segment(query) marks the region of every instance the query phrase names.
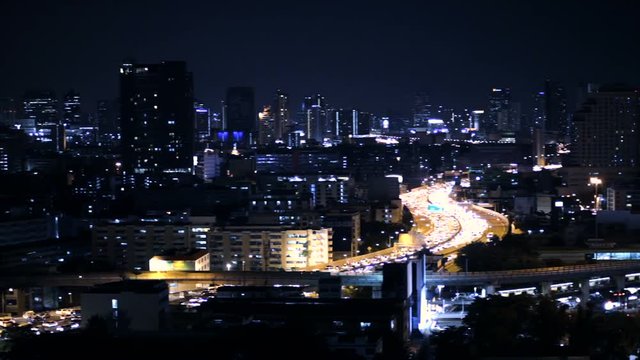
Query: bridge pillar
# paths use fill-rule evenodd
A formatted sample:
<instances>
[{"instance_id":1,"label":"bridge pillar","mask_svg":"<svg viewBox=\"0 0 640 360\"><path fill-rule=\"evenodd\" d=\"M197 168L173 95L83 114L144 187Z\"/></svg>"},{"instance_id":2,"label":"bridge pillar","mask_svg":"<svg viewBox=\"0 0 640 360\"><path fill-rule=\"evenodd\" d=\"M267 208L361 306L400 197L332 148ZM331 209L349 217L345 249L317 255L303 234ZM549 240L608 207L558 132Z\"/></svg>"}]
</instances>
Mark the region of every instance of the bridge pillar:
<instances>
[{"instance_id":1,"label":"bridge pillar","mask_svg":"<svg viewBox=\"0 0 640 360\"><path fill-rule=\"evenodd\" d=\"M625 286L625 275L615 275L617 276L612 276L609 278L613 279L615 286L617 291L623 290Z\"/></svg>"},{"instance_id":2,"label":"bridge pillar","mask_svg":"<svg viewBox=\"0 0 640 360\"><path fill-rule=\"evenodd\" d=\"M542 295L546 296L550 295L551 291L551 283L549 282L541 282L540 285L540 291Z\"/></svg>"},{"instance_id":3,"label":"bridge pillar","mask_svg":"<svg viewBox=\"0 0 640 360\"><path fill-rule=\"evenodd\" d=\"M483 289L484 295L485 297L491 295L495 294L495 286L492 284L487 284L489 285L485 285Z\"/></svg>"},{"instance_id":4,"label":"bridge pillar","mask_svg":"<svg viewBox=\"0 0 640 360\"><path fill-rule=\"evenodd\" d=\"M579 281L580 291L580 306L584 308L586 306L589 299L590 291L589 279L587 278L588 279L583 279Z\"/></svg>"},{"instance_id":5,"label":"bridge pillar","mask_svg":"<svg viewBox=\"0 0 640 360\"><path fill-rule=\"evenodd\" d=\"M382 298L382 287L380 286L373 286L372 289L372 298L374 299L378 299Z\"/></svg>"}]
</instances>

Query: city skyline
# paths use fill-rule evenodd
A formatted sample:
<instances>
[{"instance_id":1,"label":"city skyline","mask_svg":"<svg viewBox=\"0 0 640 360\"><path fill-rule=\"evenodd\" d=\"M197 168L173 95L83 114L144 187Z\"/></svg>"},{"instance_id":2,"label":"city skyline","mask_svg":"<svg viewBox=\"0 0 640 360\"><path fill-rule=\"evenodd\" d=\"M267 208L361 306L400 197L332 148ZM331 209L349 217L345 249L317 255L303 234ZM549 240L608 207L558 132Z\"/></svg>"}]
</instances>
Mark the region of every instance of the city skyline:
<instances>
[{"instance_id":1,"label":"city skyline","mask_svg":"<svg viewBox=\"0 0 640 360\"><path fill-rule=\"evenodd\" d=\"M639 51L632 46L638 29L631 17L639 5L630 3L544 2L511 4L503 1L455 8L455 4L397 4L384 7L356 2L345 4L330 3L310 8L291 2L279 2L241 6L234 4L209 5L196 3L175 8L167 1L154 2L151 10L146 2L130 4L116 1L97 8L74 2L52 5L39 1L4 3L0 18L8 29L23 29L18 32L5 31L2 40L6 48L22 56L2 58L0 96L20 96L27 90L52 88L60 95L73 88L83 96L83 111L93 110L95 101L117 97L118 68L125 58L133 58L140 63L152 63L164 60L185 60L193 72L195 97L215 109L229 86L253 86L256 90L256 106L270 104L273 91L279 88L290 94L292 111L297 108L305 96L321 92L333 107L354 107L379 114L410 112L414 93L424 90L434 102L457 108L485 107L492 87L511 88L514 100L529 108L535 93L543 89L545 79L551 79L565 86L571 104L580 83L640 82L640 71L633 61ZM142 19L134 15L146 11L150 15ZM25 18L35 25L25 29Z\"/></svg>"},{"instance_id":2,"label":"city skyline","mask_svg":"<svg viewBox=\"0 0 640 360\"><path fill-rule=\"evenodd\" d=\"M634 358L640 350L640 139L639 2L615 1L368 2L357 0L173 2L166 0L62 1L10 0L0 3L0 138L0 317L0 359L109 357L154 358L397 360L516 358Z\"/></svg>"}]
</instances>

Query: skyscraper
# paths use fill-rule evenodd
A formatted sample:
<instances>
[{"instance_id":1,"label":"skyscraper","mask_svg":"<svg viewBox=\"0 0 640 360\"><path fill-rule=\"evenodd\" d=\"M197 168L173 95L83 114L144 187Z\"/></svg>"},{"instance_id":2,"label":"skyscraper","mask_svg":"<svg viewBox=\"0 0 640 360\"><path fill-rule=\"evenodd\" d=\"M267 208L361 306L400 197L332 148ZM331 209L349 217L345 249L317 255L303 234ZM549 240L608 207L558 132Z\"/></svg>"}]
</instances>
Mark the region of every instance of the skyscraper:
<instances>
[{"instance_id":1,"label":"skyscraper","mask_svg":"<svg viewBox=\"0 0 640 360\"><path fill-rule=\"evenodd\" d=\"M0 125L5 125L10 126L14 123L17 118L18 104L13 98L0 98Z\"/></svg>"},{"instance_id":2,"label":"skyscraper","mask_svg":"<svg viewBox=\"0 0 640 360\"><path fill-rule=\"evenodd\" d=\"M481 130L486 134L507 131L512 131L512 125L511 94L509 88L492 88L489 98L488 116L486 118L485 126L481 126Z\"/></svg>"},{"instance_id":3,"label":"skyscraper","mask_svg":"<svg viewBox=\"0 0 640 360\"><path fill-rule=\"evenodd\" d=\"M418 92L414 98L413 121L413 126L418 127L427 127L428 123L428 119L432 116L431 105L429 97L426 93L422 92Z\"/></svg>"},{"instance_id":4,"label":"skyscraper","mask_svg":"<svg viewBox=\"0 0 640 360\"><path fill-rule=\"evenodd\" d=\"M34 120L36 125L44 125L57 124L59 123L58 110L58 101L53 91L27 91L23 98L23 113L25 118Z\"/></svg>"},{"instance_id":5,"label":"skyscraper","mask_svg":"<svg viewBox=\"0 0 640 360\"><path fill-rule=\"evenodd\" d=\"M196 138L198 142L205 142L211 139L211 130L212 126L211 121L211 113L210 109L200 102L194 102L194 111L196 134Z\"/></svg>"},{"instance_id":6,"label":"skyscraper","mask_svg":"<svg viewBox=\"0 0 640 360\"><path fill-rule=\"evenodd\" d=\"M566 89L555 82L547 79L544 86L544 110L545 114L544 125L545 136L548 141L559 142L563 143L567 141L568 132L566 94Z\"/></svg>"},{"instance_id":7,"label":"skyscraper","mask_svg":"<svg viewBox=\"0 0 640 360\"><path fill-rule=\"evenodd\" d=\"M303 107L306 113L306 131L307 139L312 139L320 143L322 143L325 137L331 137L332 131L327 114L327 106L325 97L320 94L317 94L305 97Z\"/></svg>"},{"instance_id":8,"label":"skyscraper","mask_svg":"<svg viewBox=\"0 0 640 360\"><path fill-rule=\"evenodd\" d=\"M263 145L267 145L273 143L276 139L276 117L272 111L271 106L267 105L263 107L263 110L258 114L259 126L259 144Z\"/></svg>"},{"instance_id":9,"label":"skyscraper","mask_svg":"<svg viewBox=\"0 0 640 360\"><path fill-rule=\"evenodd\" d=\"M254 140L257 128L255 101L254 89L251 87L229 87L227 90L225 106L226 128L232 135L233 141L241 145L246 145L251 144Z\"/></svg>"},{"instance_id":10,"label":"skyscraper","mask_svg":"<svg viewBox=\"0 0 640 360\"><path fill-rule=\"evenodd\" d=\"M288 95L280 90L277 90L276 95L273 106L273 115L275 119L275 135L277 139L284 139L287 133L291 131L290 117L289 110L289 99Z\"/></svg>"},{"instance_id":11,"label":"skyscraper","mask_svg":"<svg viewBox=\"0 0 640 360\"><path fill-rule=\"evenodd\" d=\"M545 101L545 91L538 91L534 96L534 102L532 112L532 127L535 129L544 129L544 125L546 116Z\"/></svg>"},{"instance_id":12,"label":"skyscraper","mask_svg":"<svg viewBox=\"0 0 640 360\"><path fill-rule=\"evenodd\" d=\"M81 106L80 95L71 89L69 92L65 94L63 101L63 123L68 126L69 125L78 125L82 122L81 117Z\"/></svg>"},{"instance_id":13,"label":"skyscraper","mask_svg":"<svg viewBox=\"0 0 640 360\"><path fill-rule=\"evenodd\" d=\"M50 151L62 151L66 148L64 127L60 123L58 108L58 99L53 91L27 91L23 98L23 114L24 118L32 120L36 129L36 136L35 140L41 145L43 149Z\"/></svg>"},{"instance_id":14,"label":"skyscraper","mask_svg":"<svg viewBox=\"0 0 640 360\"><path fill-rule=\"evenodd\" d=\"M190 173L193 167L194 139L193 81L191 73L187 71L186 63L165 61L158 64L146 64L124 63L120 68L120 92L123 165L125 169L139 174L156 173L172 173L176 172Z\"/></svg>"},{"instance_id":15,"label":"skyscraper","mask_svg":"<svg viewBox=\"0 0 640 360\"><path fill-rule=\"evenodd\" d=\"M577 165L588 167L631 167L638 166L640 159L640 91L627 86L619 85L602 86L597 93L591 93L573 118L575 129L575 141L572 145L571 156Z\"/></svg>"},{"instance_id":16,"label":"skyscraper","mask_svg":"<svg viewBox=\"0 0 640 360\"><path fill-rule=\"evenodd\" d=\"M96 119L99 130L100 143L109 146L113 145L119 137L119 123L117 120L117 105L115 101L105 100L100 100L97 102L96 113Z\"/></svg>"}]
</instances>

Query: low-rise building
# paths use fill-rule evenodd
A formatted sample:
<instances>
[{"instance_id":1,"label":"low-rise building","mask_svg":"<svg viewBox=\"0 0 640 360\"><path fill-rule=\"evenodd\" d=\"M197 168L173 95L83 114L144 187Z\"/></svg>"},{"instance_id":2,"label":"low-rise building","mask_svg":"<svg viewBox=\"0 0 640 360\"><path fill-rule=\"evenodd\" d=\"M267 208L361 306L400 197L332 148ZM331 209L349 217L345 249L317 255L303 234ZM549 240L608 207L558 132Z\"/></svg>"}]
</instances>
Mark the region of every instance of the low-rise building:
<instances>
[{"instance_id":1,"label":"low-rise building","mask_svg":"<svg viewBox=\"0 0 640 360\"><path fill-rule=\"evenodd\" d=\"M325 263L332 259L332 232L331 228L289 225L242 225L218 227L214 224L215 219L211 217L185 217L141 218L126 220L113 219L94 226L92 234L92 251L94 259L110 263L121 269L139 270L148 268L151 258L165 251L180 251L203 250L210 254L210 270L256 271L277 270L292 270Z\"/></svg>"},{"instance_id":2,"label":"low-rise building","mask_svg":"<svg viewBox=\"0 0 640 360\"><path fill-rule=\"evenodd\" d=\"M165 327L166 319L168 312L168 287L165 281L155 280L128 280L120 282L109 283L98 285L82 295L82 327L90 326L93 318L98 317L103 319L116 331L128 330L133 331L157 331Z\"/></svg>"},{"instance_id":3,"label":"low-rise building","mask_svg":"<svg viewBox=\"0 0 640 360\"><path fill-rule=\"evenodd\" d=\"M193 250L186 253L180 254L175 253L162 255L156 255L149 260L149 271L210 271L210 256L208 251L204 250Z\"/></svg>"}]
</instances>

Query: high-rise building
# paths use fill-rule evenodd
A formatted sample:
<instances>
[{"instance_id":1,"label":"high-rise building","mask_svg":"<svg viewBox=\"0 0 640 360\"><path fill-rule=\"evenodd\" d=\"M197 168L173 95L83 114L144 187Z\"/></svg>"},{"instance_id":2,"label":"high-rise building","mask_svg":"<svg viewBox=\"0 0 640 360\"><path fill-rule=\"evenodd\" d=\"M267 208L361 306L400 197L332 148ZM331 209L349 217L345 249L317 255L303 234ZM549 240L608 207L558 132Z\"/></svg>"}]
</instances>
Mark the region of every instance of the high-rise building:
<instances>
[{"instance_id":1,"label":"high-rise building","mask_svg":"<svg viewBox=\"0 0 640 360\"><path fill-rule=\"evenodd\" d=\"M373 115L367 112L363 112L356 109L347 110L339 109L330 110L328 115L331 131L331 137L339 139L345 139L353 136L362 135L367 135L371 133L373 121Z\"/></svg>"},{"instance_id":2,"label":"high-rise building","mask_svg":"<svg viewBox=\"0 0 640 360\"><path fill-rule=\"evenodd\" d=\"M289 111L289 96L285 93L280 90L277 90L276 95L273 106L273 113L275 121L275 135L277 139L284 139L288 133L292 130L291 127Z\"/></svg>"},{"instance_id":3,"label":"high-rise building","mask_svg":"<svg viewBox=\"0 0 640 360\"><path fill-rule=\"evenodd\" d=\"M119 139L120 135L119 123L117 113L117 104L115 101L105 100L100 100L97 102L96 113L96 120L99 130L99 135L100 143L106 146L112 146Z\"/></svg>"},{"instance_id":4,"label":"high-rise building","mask_svg":"<svg viewBox=\"0 0 640 360\"><path fill-rule=\"evenodd\" d=\"M58 110L58 100L53 91L27 91L23 98L23 113L25 118L34 120L36 125L44 125L57 124L59 123Z\"/></svg>"},{"instance_id":5,"label":"high-rise building","mask_svg":"<svg viewBox=\"0 0 640 360\"><path fill-rule=\"evenodd\" d=\"M211 121L211 113L210 109L200 102L194 102L194 111L196 134L196 138L198 142L202 142L211 139L211 130L212 126Z\"/></svg>"},{"instance_id":6,"label":"high-rise building","mask_svg":"<svg viewBox=\"0 0 640 360\"><path fill-rule=\"evenodd\" d=\"M71 89L70 91L65 94L63 101L63 122L66 126L71 125L78 125L82 123L81 114L81 102L80 95Z\"/></svg>"},{"instance_id":7,"label":"high-rise building","mask_svg":"<svg viewBox=\"0 0 640 360\"><path fill-rule=\"evenodd\" d=\"M578 111L574 114L575 138L571 150L571 155L573 162L580 166L589 167L633 167L638 166L640 159L640 90L623 85L611 85L601 87L597 93L591 93Z\"/></svg>"},{"instance_id":8,"label":"high-rise building","mask_svg":"<svg viewBox=\"0 0 640 360\"><path fill-rule=\"evenodd\" d=\"M194 140L193 79L184 62L172 62L166 61L158 64L146 64L124 63L120 68L120 93L123 167L138 174L155 173L191 173L193 168Z\"/></svg>"},{"instance_id":9,"label":"high-rise building","mask_svg":"<svg viewBox=\"0 0 640 360\"><path fill-rule=\"evenodd\" d=\"M233 141L242 145L247 145L253 143L257 128L255 101L254 89L251 87L228 87L226 95L225 109L226 121L226 126L225 130L229 131L233 136Z\"/></svg>"},{"instance_id":10,"label":"high-rise building","mask_svg":"<svg viewBox=\"0 0 640 360\"><path fill-rule=\"evenodd\" d=\"M485 111L483 110L474 110L472 111L470 127L476 130L476 131L479 130L483 123L485 123Z\"/></svg>"},{"instance_id":11,"label":"high-rise building","mask_svg":"<svg viewBox=\"0 0 640 360\"><path fill-rule=\"evenodd\" d=\"M0 126L0 173L13 173L23 171L25 167L25 157L28 140L28 136L22 131Z\"/></svg>"},{"instance_id":12,"label":"high-rise building","mask_svg":"<svg viewBox=\"0 0 640 360\"><path fill-rule=\"evenodd\" d=\"M522 123L522 118L521 103L513 101L511 104L509 120L508 126L506 130L510 132L516 133L520 131Z\"/></svg>"},{"instance_id":13,"label":"high-rise building","mask_svg":"<svg viewBox=\"0 0 640 360\"><path fill-rule=\"evenodd\" d=\"M65 132L64 128L60 123L58 108L58 99L53 91L27 91L23 98L23 118L33 121L35 128L34 136L36 141L43 149L51 151L62 151L66 148L65 137Z\"/></svg>"},{"instance_id":14,"label":"high-rise building","mask_svg":"<svg viewBox=\"0 0 640 360\"><path fill-rule=\"evenodd\" d=\"M306 120L305 118L307 139L312 139L320 143L322 143L325 137L331 137L332 131L327 114L327 106L325 97L320 94L316 94L314 95L305 97L303 108L305 110Z\"/></svg>"},{"instance_id":15,"label":"high-rise building","mask_svg":"<svg viewBox=\"0 0 640 360\"><path fill-rule=\"evenodd\" d=\"M276 122L275 115L273 114L271 106L267 105L263 107L263 110L258 114L259 124L259 137L258 141L260 145L267 145L273 143L276 139Z\"/></svg>"},{"instance_id":16,"label":"high-rise building","mask_svg":"<svg viewBox=\"0 0 640 360\"><path fill-rule=\"evenodd\" d=\"M509 88L493 88L490 94L489 99L488 115L486 118L485 126L481 126L481 130L486 134L507 131L512 131L512 125L511 94Z\"/></svg>"},{"instance_id":17,"label":"high-rise building","mask_svg":"<svg viewBox=\"0 0 640 360\"><path fill-rule=\"evenodd\" d=\"M565 88L555 82L547 79L544 86L544 127L546 141L566 143L568 139L567 138L568 132L567 113L566 109L567 105L566 92Z\"/></svg>"},{"instance_id":18,"label":"high-rise building","mask_svg":"<svg viewBox=\"0 0 640 360\"><path fill-rule=\"evenodd\" d=\"M17 118L18 107L18 103L12 98L0 98L0 125L12 126Z\"/></svg>"},{"instance_id":19,"label":"high-rise building","mask_svg":"<svg viewBox=\"0 0 640 360\"><path fill-rule=\"evenodd\" d=\"M535 129L544 129L544 125L546 116L545 103L545 91L538 91L534 96L534 100L532 112L532 127Z\"/></svg>"},{"instance_id":20,"label":"high-rise building","mask_svg":"<svg viewBox=\"0 0 640 360\"><path fill-rule=\"evenodd\" d=\"M427 94L423 92L418 92L414 98L413 121L413 127L426 127L428 123L428 119L432 116L431 108L431 104L429 98Z\"/></svg>"}]
</instances>

